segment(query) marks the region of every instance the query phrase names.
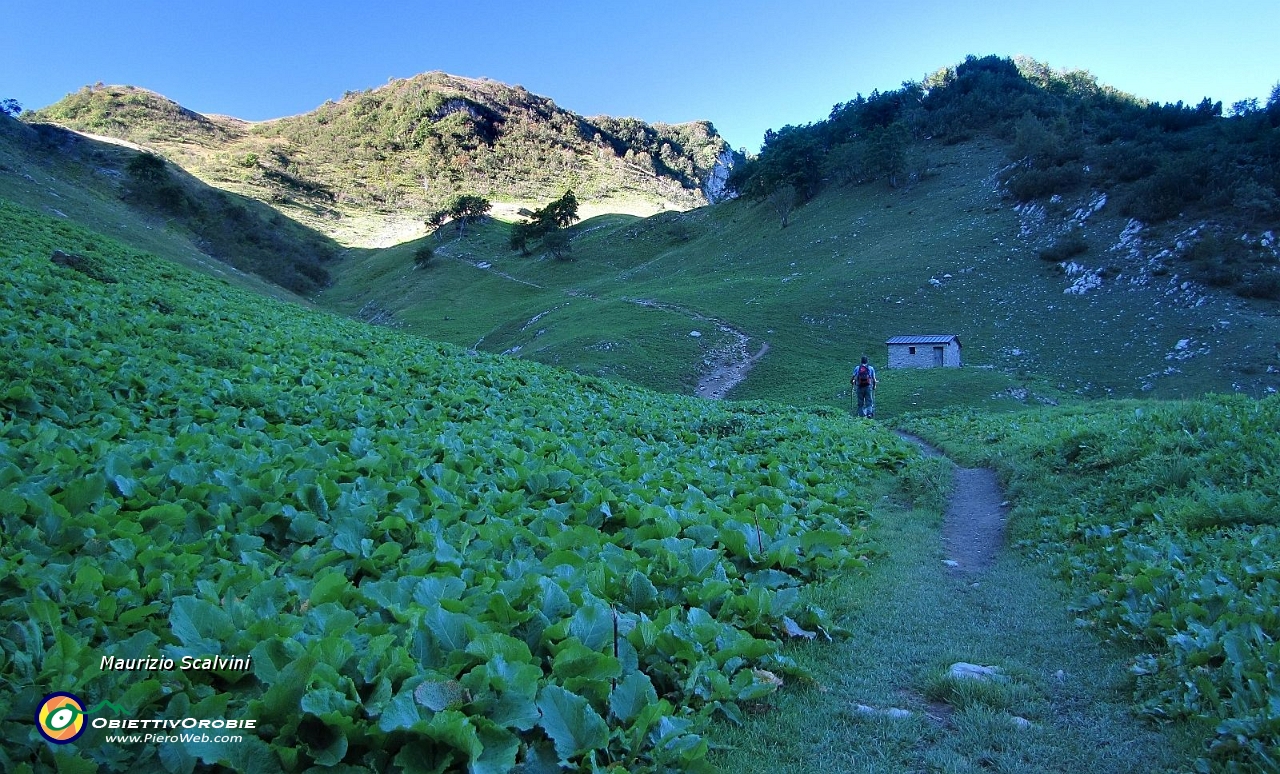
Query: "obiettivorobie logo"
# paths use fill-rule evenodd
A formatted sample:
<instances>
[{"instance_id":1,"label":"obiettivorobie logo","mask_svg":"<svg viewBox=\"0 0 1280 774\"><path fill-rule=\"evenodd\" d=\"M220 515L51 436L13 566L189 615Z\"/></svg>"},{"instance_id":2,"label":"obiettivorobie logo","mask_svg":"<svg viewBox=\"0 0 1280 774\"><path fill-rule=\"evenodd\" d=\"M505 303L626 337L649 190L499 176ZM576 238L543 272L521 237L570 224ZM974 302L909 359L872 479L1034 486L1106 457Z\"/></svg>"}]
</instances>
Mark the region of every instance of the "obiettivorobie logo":
<instances>
[{"instance_id":1,"label":"obiettivorobie logo","mask_svg":"<svg viewBox=\"0 0 1280 774\"><path fill-rule=\"evenodd\" d=\"M56 692L46 696L36 711L35 718L37 728L45 739L56 744L64 744L72 742L82 734L86 727L86 716L106 708L112 710L116 715L123 714L121 708L107 700L101 702L90 710L85 710L83 701L76 695L64 692Z\"/></svg>"},{"instance_id":2,"label":"obiettivorobie logo","mask_svg":"<svg viewBox=\"0 0 1280 774\"><path fill-rule=\"evenodd\" d=\"M62 692L46 695L35 713L36 728L46 740L56 744L67 744L80 737L88 727L119 732L147 731L232 730L247 730L256 728L256 719L214 719L180 718L118 719L127 712L109 700L104 700L86 711L84 701L74 694ZM144 735L108 737L108 741L128 743L182 741L186 738L153 733ZM99 713L105 709L114 714L117 718L96 717L86 722L87 716ZM238 736L230 737L220 736L212 741L237 742L243 739ZM196 741L211 741L206 735Z\"/></svg>"}]
</instances>

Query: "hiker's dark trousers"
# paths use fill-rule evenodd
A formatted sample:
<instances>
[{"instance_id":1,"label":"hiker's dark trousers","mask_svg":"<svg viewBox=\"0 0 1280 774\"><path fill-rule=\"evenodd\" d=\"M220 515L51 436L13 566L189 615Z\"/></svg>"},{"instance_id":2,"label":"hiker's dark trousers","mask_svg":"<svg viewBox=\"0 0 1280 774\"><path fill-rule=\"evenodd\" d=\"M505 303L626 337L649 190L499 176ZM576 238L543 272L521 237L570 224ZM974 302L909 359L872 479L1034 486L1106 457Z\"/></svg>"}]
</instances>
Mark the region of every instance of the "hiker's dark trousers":
<instances>
[{"instance_id":1,"label":"hiker's dark trousers","mask_svg":"<svg viewBox=\"0 0 1280 774\"><path fill-rule=\"evenodd\" d=\"M859 416L869 416L874 410L872 396L872 387L869 385L859 385L857 388L857 411Z\"/></svg>"}]
</instances>

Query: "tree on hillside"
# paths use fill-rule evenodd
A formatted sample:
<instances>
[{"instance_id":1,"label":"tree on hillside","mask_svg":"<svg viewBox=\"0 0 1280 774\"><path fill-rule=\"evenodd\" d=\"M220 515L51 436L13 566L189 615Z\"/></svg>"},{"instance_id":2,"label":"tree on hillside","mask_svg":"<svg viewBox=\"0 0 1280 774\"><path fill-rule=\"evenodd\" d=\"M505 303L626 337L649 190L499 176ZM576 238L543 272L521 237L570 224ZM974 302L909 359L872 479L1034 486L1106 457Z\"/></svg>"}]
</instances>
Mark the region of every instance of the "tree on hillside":
<instances>
[{"instance_id":1,"label":"tree on hillside","mask_svg":"<svg viewBox=\"0 0 1280 774\"><path fill-rule=\"evenodd\" d=\"M772 211L780 218L781 228L786 228L789 224L789 218L797 203L798 197L796 189L790 185L783 185L769 193L766 198L767 203Z\"/></svg>"},{"instance_id":2,"label":"tree on hillside","mask_svg":"<svg viewBox=\"0 0 1280 774\"><path fill-rule=\"evenodd\" d=\"M433 231L438 229L448 220L449 216L448 211L444 209L439 209L434 211L426 218L425 223Z\"/></svg>"},{"instance_id":3,"label":"tree on hillside","mask_svg":"<svg viewBox=\"0 0 1280 774\"><path fill-rule=\"evenodd\" d=\"M907 129L899 122L874 129L869 133L866 161L869 174L873 178L886 178L891 187L897 188L900 175L905 171L909 136Z\"/></svg>"},{"instance_id":4,"label":"tree on hillside","mask_svg":"<svg viewBox=\"0 0 1280 774\"><path fill-rule=\"evenodd\" d=\"M548 222L559 228L564 228L578 220L578 202L571 188L565 192L561 197L534 213L534 219Z\"/></svg>"},{"instance_id":5,"label":"tree on hillside","mask_svg":"<svg viewBox=\"0 0 1280 774\"><path fill-rule=\"evenodd\" d=\"M10 98L0 101L0 113L13 117L17 117L21 113L23 109L19 102L15 99Z\"/></svg>"},{"instance_id":6,"label":"tree on hillside","mask_svg":"<svg viewBox=\"0 0 1280 774\"><path fill-rule=\"evenodd\" d=\"M557 229L550 232L543 237L542 245L552 256L558 260L568 260L571 254L572 247L569 234L564 229Z\"/></svg>"},{"instance_id":7,"label":"tree on hillside","mask_svg":"<svg viewBox=\"0 0 1280 774\"><path fill-rule=\"evenodd\" d=\"M567 235L563 234L563 230L577 220L578 203L572 190L567 190L562 196L530 214L528 221L514 224L512 228L509 243L511 248L527 255L530 243L537 240L542 240L542 246L550 250L556 258L564 259L569 252Z\"/></svg>"},{"instance_id":8,"label":"tree on hillside","mask_svg":"<svg viewBox=\"0 0 1280 774\"><path fill-rule=\"evenodd\" d=\"M476 195L456 195L447 201L445 209L449 218L455 221L460 235L464 234L466 225L483 217L491 208L491 203L486 198Z\"/></svg>"}]
</instances>

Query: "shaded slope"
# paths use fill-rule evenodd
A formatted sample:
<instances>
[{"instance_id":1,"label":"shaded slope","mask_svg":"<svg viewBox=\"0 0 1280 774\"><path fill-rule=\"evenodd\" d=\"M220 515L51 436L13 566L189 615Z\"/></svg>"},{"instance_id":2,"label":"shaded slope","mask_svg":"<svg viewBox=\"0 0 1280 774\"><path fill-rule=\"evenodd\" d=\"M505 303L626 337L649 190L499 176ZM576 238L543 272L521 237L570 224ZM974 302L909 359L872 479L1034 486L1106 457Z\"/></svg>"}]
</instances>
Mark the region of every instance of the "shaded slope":
<instances>
[{"instance_id":1,"label":"shaded slope","mask_svg":"<svg viewBox=\"0 0 1280 774\"><path fill-rule=\"evenodd\" d=\"M297 284L297 263L317 277L324 278L322 264L335 254L335 246L328 240L288 221L265 205L213 189L170 165L154 169L146 187L138 187L129 170L140 154L120 143L95 140L49 125L28 125L0 115L0 199L28 206L52 216L87 225L141 250L153 252L269 296L297 298L284 284L303 291L316 288L314 277Z\"/></svg>"}]
</instances>

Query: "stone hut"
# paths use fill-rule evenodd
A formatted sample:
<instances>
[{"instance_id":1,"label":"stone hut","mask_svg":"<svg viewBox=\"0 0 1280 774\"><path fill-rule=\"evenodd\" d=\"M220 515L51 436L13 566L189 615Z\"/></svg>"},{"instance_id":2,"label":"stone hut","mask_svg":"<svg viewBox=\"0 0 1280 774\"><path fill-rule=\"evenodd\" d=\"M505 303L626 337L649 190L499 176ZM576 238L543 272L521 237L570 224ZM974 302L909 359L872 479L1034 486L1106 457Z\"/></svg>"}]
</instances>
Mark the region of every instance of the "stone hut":
<instances>
[{"instance_id":1,"label":"stone hut","mask_svg":"<svg viewBox=\"0 0 1280 774\"><path fill-rule=\"evenodd\" d=\"M917 368L958 367L962 366L961 345L957 335L913 335L911 336L895 336L886 341L888 351L887 360L887 368Z\"/></svg>"}]
</instances>

